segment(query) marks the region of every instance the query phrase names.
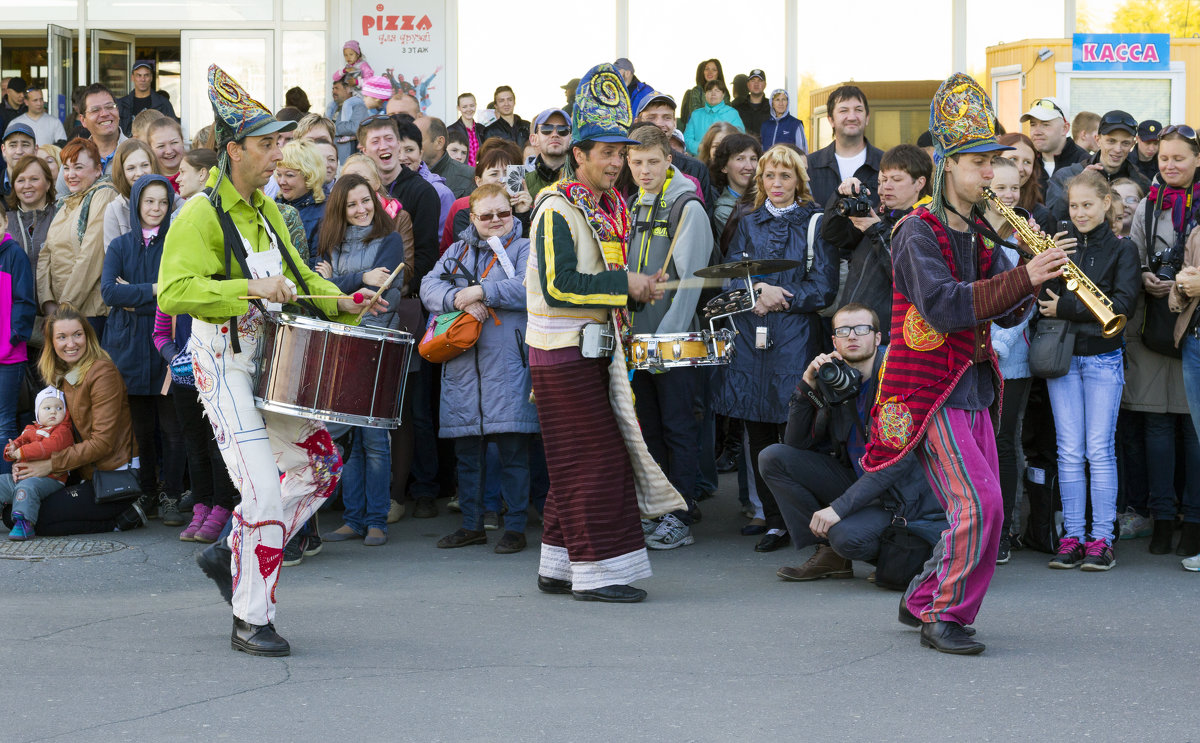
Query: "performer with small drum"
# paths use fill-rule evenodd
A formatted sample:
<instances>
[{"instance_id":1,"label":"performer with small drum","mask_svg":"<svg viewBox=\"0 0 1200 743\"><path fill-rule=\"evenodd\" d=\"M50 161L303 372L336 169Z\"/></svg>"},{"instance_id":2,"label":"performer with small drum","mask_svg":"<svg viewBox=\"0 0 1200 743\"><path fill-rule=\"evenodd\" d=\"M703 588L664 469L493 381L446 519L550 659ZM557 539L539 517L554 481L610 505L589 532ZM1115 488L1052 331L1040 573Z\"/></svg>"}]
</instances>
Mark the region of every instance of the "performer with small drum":
<instances>
[{"instance_id":1,"label":"performer with small drum","mask_svg":"<svg viewBox=\"0 0 1200 743\"><path fill-rule=\"evenodd\" d=\"M297 300L297 284L306 294L326 297L309 300L311 308L337 322L353 324L375 293L365 288L350 298L308 268L297 254L277 206L261 192L282 156L276 135L294 128L296 123L278 121L219 67L209 67L209 96L214 112L219 161L207 180L208 198L192 200L174 221L167 236L159 276L159 305L166 314L194 316L190 346L197 389L231 477L241 494L228 544L218 541L199 555L196 561L233 607L232 647L252 655L281 656L290 654L289 643L274 631L275 591L285 543L334 491L342 464L325 426L317 421L257 410L252 391L256 349L268 319L248 295L266 300L266 312Z\"/></svg>"}]
</instances>

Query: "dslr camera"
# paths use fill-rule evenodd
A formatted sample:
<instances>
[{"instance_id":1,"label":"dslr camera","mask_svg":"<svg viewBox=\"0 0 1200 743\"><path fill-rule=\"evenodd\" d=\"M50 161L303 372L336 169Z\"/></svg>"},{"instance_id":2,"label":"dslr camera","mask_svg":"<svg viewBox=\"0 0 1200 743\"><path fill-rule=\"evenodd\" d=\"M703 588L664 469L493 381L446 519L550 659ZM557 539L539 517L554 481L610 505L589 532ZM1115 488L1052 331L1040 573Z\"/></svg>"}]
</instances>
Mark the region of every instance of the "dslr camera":
<instances>
[{"instance_id":1,"label":"dslr camera","mask_svg":"<svg viewBox=\"0 0 1200 743\"><path fill-rule=\"evenodd\" d=\"M840 359L834 359L821 365L818 369L816 377L817 388L827 405L834 406L842 404L855 398L859 391L862 381L862 375L859 371Z\"/></svg>"},{"instance_id":2,"label":"dslr camera","mask_svg":"<svg viewBox=\"0 0 1200 743\"><path fill-rule=\"evenodd\" d=\"M1178 272L1182 268L1185 246L1181 235L1171 247L1160 251L1154 254L1153 261L1156 266L1155 275L1158 279L1165 281L1174 281Z\"/></svg>"},{"instance_id":3,"label":"dslr camera","mask_svg":"<svg viewBox=\"0 0 1200 743\"><path fill-rule=\"evenodd\" d=\"M840 198L835 203L835 212L839 215L845 217L866 217L872 212L872 206L870 199L870 190L864 187L859 189L854 195Z\"/></svg>"}]
</instances>

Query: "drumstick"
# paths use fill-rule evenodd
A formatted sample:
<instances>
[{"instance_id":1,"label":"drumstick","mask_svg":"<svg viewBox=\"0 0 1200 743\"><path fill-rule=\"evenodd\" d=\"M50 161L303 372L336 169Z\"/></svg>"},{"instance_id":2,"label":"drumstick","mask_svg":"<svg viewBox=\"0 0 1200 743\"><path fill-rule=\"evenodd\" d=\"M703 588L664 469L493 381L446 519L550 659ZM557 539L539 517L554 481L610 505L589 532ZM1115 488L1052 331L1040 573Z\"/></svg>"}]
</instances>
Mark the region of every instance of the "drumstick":
<instances>
[{"instance_id":1,"label":"drumstick","mask_svg":"<svg viewBox=\"0 0 1200 743\"><path fill-rule=\"evenodd\" d=\"M656 286L664 290L671 290L700 287L718 287L723 285L723 280L719 279L685 278L660 283Z\"/></svg>"},{"instance_id":2,"label":"drumstick","mask_svg":"<svg viewBox=\"0 0 1200 743\"><path fill-rule=\"evenodd\" d=\"M347 295L296 295L296 299L339 299ZM254 295L237 297L240 300L266 300L266 297ZM362 302L363 296L361 292L356 292L352 296L356 304Z\"/></svg>"},{"instance_id":3,"label":"drumstick","mask_svg":"<svg viewBox=\"0 0 1200 743\"><path fill-rule=\"evenodd\" d=\"M401 262L389 275L387 280L382 284L368 303L360 310L359 314L366 314L371 310L382 296L385 291L391 286L397 275L401 274L408 264ZM360 302L362 298L356 298L356 303Z\"/></svg>"}]
</instances>

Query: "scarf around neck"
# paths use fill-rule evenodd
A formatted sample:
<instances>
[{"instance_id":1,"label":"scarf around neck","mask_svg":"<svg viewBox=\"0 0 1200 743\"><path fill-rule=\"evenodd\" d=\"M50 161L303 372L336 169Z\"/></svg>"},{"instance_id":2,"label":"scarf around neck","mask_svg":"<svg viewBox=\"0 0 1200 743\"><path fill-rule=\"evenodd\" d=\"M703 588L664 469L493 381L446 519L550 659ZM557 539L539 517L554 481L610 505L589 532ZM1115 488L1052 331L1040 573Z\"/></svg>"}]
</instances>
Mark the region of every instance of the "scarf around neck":
<instances>
[{"instance_id":1,"label":"scarf around neck","mask_svg":"<svg viewBox=\"0 0 1200 743\"><path fill-rule=\"evenodd\" d=\"M773 205L768 198L764 203L769 213L775 217L780 217L798 208L800 204L798 202L794 202L786 207L780 208Z\"/></svg>"},{"instance_id":2,"label":"scarf around neck","mask_svg":"<svg viewBox=\"0 0 1200 743\"><path fill-rule=\"evenodd\" d=\"M1200 200L1200 180L1192 184L1190 188L1173 187L1156 183L1151 186L1148 196L1148 206L1153 206L1163 211L1171 209L1172 223L1176 233L1185 233L1189 222L1194 222L1194 215L1197 204Z\"/></svg>"}]
</instances>

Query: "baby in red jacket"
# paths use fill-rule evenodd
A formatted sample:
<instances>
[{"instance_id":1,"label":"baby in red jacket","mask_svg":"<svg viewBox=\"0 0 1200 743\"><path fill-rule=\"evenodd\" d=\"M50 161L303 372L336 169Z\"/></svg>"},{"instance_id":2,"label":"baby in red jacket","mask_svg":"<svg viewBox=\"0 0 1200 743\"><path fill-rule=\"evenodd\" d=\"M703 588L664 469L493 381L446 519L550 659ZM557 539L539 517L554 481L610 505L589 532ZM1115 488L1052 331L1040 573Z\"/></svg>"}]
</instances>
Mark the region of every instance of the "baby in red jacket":
<instances>
[{"instance_id":1,"label":"baby in red jacket","mask_svg":"<svg viewBox=\"0 0 1200 743\"><path fill-rule=\"evenodd\" d=\"M6 460L13 461L36 461L49 459L53 453L66 449L74 444L73 430L62 392L53 387L46 387L36 396L35 407L37 423L27 426L17 439L8 441L3 453ZM0 477L0 504L12 504L14 525L9 534L9 540L22 541L33 537L35 524L42 499L62 488L65 481L65 473L53 473L47 477L31 477L16 481L11 477Z\"/></svg>"}]
</instances>

